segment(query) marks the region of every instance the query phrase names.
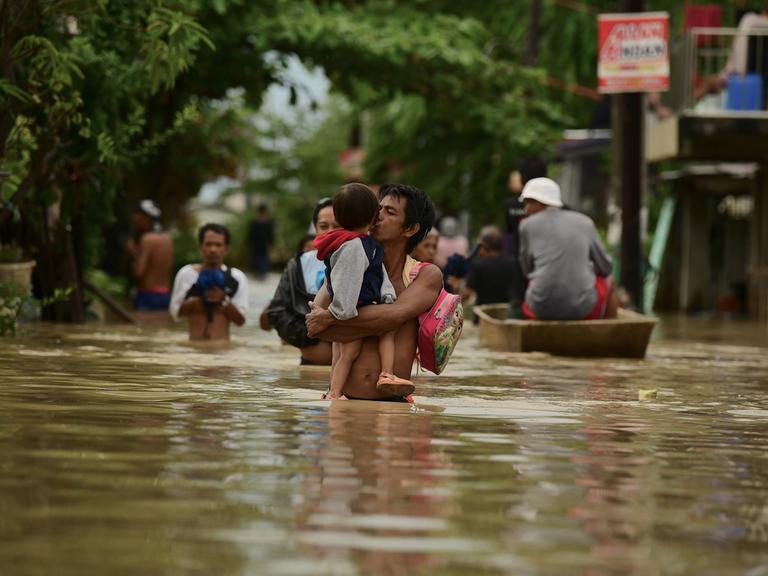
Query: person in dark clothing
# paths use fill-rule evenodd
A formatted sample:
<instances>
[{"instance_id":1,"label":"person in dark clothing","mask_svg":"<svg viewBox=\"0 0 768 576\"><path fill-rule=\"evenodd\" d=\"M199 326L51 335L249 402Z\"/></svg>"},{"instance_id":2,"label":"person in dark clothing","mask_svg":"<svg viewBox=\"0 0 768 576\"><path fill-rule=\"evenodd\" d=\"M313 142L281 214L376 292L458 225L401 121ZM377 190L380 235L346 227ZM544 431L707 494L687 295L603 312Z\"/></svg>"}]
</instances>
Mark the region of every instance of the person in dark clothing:
<instances>
[{"instance_id":1,"label":"person in dark clothing","mask_svg":"<svg viewBox=\"0 0 768 576\"><path fill-rule=\"evenodd\" d=\"M525 299L526 279L518 263L519 243L519 223L527 215L520 197L521 190L530 179L547 176L547 163L539 157L527 157L522 159L517 170L511 173L508 182L508 188L513 196L506 202L505 216L506 230L504 241L504 251L508 257L514 260L515 276L512 288L508 299L514 307L520 306Z\"/></svg>"},{"instance_id":2,"label":"person in dark clothing","mask_svg":"<svg viewBox=\"0 0 768 576\"><path fill-rule=\"evenodd\" d=\"M309 302L313 300L323 282L324 274L324 263L316 259L317 251L313 250L297 254L287 263L279 284L266 311L266 315L269 325L275 328L282 340L299 349L301 356L300 364L319 365L331 365L331 343L307 336L305 316L310 311ZM332 198L322 198L317 204L313 212L313 225L318 235L338 227L333 214Z\"/></svg>"},{"instance_id":3,"label":"person in dark clothing","mask_svg":"<svg viewBox=\"0 0 768 576\"><path fill-rule=\"evenodd\" d=\"M487 226L481 230L478 241L478 249L476 257L472 259L465 286L462 292L462 300L467 300L475 295L475 305L510 302L513 289L517 287L517 271L519 267L516 260L502 251L502 231L494 226Z\"/></svg>"},{"instance_id":4,"label":"person in dark clothing","mask_svg":"<svg viewBox=\"0 0 768 576\"><path fill-rule=\"evenodd\" d=\"M274 239L274 223L268 212L267 206L261 203L257 208L255 217L250 224L248 237L252 271L261 279L265 278L269 268L269 262L268 251Z\"/></svg>"}]
</instances>

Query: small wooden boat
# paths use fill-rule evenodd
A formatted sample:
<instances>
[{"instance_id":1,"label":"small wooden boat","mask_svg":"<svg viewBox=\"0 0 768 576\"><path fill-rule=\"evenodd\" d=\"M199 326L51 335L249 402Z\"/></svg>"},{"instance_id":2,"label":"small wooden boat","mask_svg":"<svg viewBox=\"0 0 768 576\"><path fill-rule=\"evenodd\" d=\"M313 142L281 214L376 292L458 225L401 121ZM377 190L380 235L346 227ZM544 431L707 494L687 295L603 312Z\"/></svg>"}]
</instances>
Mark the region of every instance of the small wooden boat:
<instances>
[{"instance_id":1,"label":"small wooden boat","mask_svg":"<svg viewBox=\"0 0 768 576\"><path fill-rule=\"evenodd\" d=\"M551 321L507 319L509 305L503 304L474 306L474 312L479 318L479 338L481 344L493 349L515 352L530 352L537 351L566 356L643 358L653 329L657 320L631 311L620 309L618 319L566 321Z\"/></svg>"}]
</instances>

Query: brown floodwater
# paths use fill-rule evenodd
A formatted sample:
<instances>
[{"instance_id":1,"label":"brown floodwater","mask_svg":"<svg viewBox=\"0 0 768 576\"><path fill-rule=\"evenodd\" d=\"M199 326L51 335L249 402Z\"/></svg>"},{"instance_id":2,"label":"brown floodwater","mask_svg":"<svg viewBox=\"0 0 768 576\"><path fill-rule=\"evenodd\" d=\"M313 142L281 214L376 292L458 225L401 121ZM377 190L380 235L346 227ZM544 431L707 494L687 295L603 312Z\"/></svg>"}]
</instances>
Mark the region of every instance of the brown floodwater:
<instances>
[{"instance_id":1,"label":"brown floodwater","mask_svg":"<svg viewBox=\"0 0 768 576\"><path fill-rule=\"evenodd\" d=\"M562 359L540 354L504 354L481 349L470 326L444 376L418 375L415 405L319 401L328 371L298 368L294 352L254 326L268 289L255 289L249 327L238 330L231 344L216 348L192 347L180 327L89 324L84 326L25 325L17 338L0 340L0 571L3 575L180 574L335 574L727 575L768 576L768 329L748 323L674 317L663 318L645 361ZM655 399L639 401L640 389L657 389Z\"/></svg>"}]
</instances>

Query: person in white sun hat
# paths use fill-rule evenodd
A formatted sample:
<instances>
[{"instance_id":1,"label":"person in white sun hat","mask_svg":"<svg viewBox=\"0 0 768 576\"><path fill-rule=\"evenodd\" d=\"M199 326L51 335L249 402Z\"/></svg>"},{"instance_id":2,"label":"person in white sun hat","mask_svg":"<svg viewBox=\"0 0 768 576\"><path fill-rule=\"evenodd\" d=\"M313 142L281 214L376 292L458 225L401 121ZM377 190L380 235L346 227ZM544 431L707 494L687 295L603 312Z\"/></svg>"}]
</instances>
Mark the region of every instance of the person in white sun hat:
<instances>
[{"instance_id":1,"label":"person in white sun hat","mask_svg":"<svg viewBox=\"0 0 768 576\"><path fill-rule=\"evenodd\" d=\"M616 318L618 304L611 276L612 263L598 237L594 224L590 218L578 212L563 209L559 184L548 178L535 178L526 183L520 195L528 215L520 224L520 264L529 281L522 309L524 315L530 319L561 320Z\"/></svg>"}]
</instances>

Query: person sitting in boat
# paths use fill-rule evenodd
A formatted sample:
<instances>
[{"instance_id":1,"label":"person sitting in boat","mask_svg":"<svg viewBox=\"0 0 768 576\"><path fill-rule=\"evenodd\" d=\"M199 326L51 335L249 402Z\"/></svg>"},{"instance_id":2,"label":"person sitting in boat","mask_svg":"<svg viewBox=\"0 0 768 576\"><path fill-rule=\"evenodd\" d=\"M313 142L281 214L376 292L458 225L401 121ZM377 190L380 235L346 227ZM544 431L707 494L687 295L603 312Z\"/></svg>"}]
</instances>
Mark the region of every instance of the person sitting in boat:
<instances>
[{"instance_id":1,"label":"person sitting in boat","mask_svg":"<svg viewBox=\"0 0 768 576\"><path fill-rule=\"evenodd\" d=\"M548 320L569 320L617 318L618 302L611 277L612 262L598 237L594 224L590 218L578 212L562 209L560 186L550 178L531 179L520 194L528 216L520 224L519 262L528 280L522 311L526 318Z\"/></svg>"}]
</instances>

